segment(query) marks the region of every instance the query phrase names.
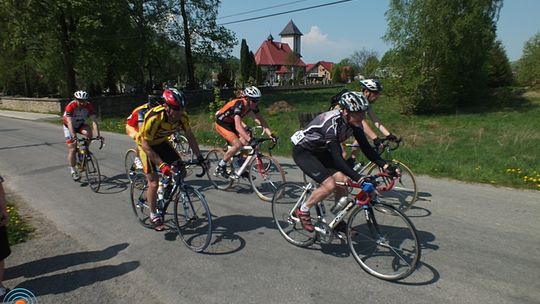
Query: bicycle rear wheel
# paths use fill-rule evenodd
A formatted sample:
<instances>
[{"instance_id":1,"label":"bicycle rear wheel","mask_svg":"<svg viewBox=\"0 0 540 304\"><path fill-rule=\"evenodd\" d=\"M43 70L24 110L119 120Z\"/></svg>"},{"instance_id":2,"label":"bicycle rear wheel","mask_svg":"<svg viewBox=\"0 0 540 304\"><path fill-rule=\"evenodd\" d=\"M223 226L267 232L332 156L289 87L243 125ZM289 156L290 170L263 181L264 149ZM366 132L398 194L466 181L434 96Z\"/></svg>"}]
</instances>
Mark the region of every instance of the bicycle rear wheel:
<instances>
[{"instance_id":1,"label":"bicycle rear wheel","mask_svg":"<svg viewBox=\"0 0 540 304\"><path fill-rule=\"evenodd\" d=\"M85 165L85 173L86 179L90 187L94 192L98 192L100 187L101 179L100 171L98 162L96 158L92 153L88 152L85 159L86 164Z\"/></svg>"},{"instance_id":2,"label":"bicycle rear wheel","mask_svg":"<svg viewBox=\"0 0 540 304\"><path fill-rule=\"evenodd\" d=\"M416 268L421 256L421 249L416 229L410 220L401 212L391 205L379 203L373 206L368 205L367 209L357 208L349 218L347 232L347 239L352 253L355 259L364 270L370 274L381 279L392 281L402 279L410 275Z\"/></svg>"},{"instance_id":3,"label":"bicycle rear wheel","mask_svg":"<svg viewBox=\"0 0 540 304\"><path fill-rule=\"evenodd\" d=\"M206 158L208 165L207 175L209 179L216 188L221 190L225 190L232 186L233 182L233 179L223 177L221 174L217 173L218 163L223 157L225 153L222 149L213 149L208 152ZM229 173L233 173L232 163L227 166Z\"/></svg>"},{"instance_id":4,"label":"bicycle rear wheel","mask_svg":"<svg viewBox=\"0 0 540 304\"><path fill-rule=\"evenodd\" d=\"M135 161L135 160L137 156L137 151L134 149L130 149L126 151L124 164L125 162L125 171L126 175L130 182L132 182L133 177L137 174L137 170L142 172L142 170L136 168Z\"/></svg>"},{"instance_id":5,"label":"bicycle rear wheel","mask_svg":"<svg viewBox=\"0 0 540 304\"><path fill-rule=\"evenodd\" d=\"M267 201L271 201L274 193L279 186L285 183L285 174L278 161L272 157L263 155L261 155L254 158L250 163L246 169L249 173L249 178L252 188L260 199Z\"/></svg>"},{"instance_id":6,"label":"bicycle rear wheel","mask_svg":"<svg viewBox=\"0 0 540 304\"><path fill-rule=\"evenodd\" d=\"M393 164L399 167L402 175L396 180L394 186L391 191L381 192L380 195L380 199L384 202L392 205L400 210L400 211L405 212L415 203L418 197L418 191L415 177L413 173L406 165L399 161L393 161ZM382 171L382 168L373 163L366 170L368 176ZM380 178L386 185L390 182L388 178Z\"/></svg>"},{"instance_id":7,"label":"bicycle rear wheel","mask_svg":"<svg viewBox=\"0 0 540 304\"><path fill-rule=\"evenodd\" d=\"M212 216L206 200L203 194L191 186L185 185L185 190L181 190L174 199L174 211L175 223L179 236L187 247L196 252L201 252L207 248L210 243L212 235Z\"/></svg>"},{"instance_id":8,"label":"bicycle rear wheel","mask_svg":"<svg viewBox=\"0 0 540 304\"><path fill-rule=\"evenodd\" d=\"M172 143L174 148L179 154L182 158L184 160L193 160L193 152L186 137L182 135L178 134L176 134L175 139Z\"/></svg>"},{"instance_id":9,"label":"bicycle rear wheel","mask_svg":"<svg viewBox=\"0 0 540 304\"><path fill-rule=\"evenodd\" d=\"M272 199L272 215L280 233L289 242L300 247L307 247L314 243L315 239L315 232L311 233L304 230L301 225L300 221L301 220L294 215L294 210L300 206L307 197L308 193L304 193L305 189L304 187L296 183L290 182L284 182L276 191Z\"/></svg>"},{"instance_id":10,"label":"bicycle rear wheel","mask_svg":"<svg viewBox=\"0 0 540 304\"><path fill-rule=\"evenodd\" d=\"M151 228L152 226L150 219L150 209L149 205L147 201L147 186L146 179L136 178L130 185L130 197L132 209L136 216L139 223L143 226L147 228Z\"/></svg>"}]
</instances>

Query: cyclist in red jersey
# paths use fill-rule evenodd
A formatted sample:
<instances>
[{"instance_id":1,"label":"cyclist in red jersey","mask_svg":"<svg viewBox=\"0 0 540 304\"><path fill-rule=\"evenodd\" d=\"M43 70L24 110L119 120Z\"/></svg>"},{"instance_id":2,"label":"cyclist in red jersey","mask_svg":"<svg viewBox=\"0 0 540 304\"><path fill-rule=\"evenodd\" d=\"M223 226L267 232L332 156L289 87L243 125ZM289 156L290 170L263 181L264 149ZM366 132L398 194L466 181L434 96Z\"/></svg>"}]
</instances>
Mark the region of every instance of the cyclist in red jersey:
<instances>
[{"instance_id":1,"label":"cyclist in red jersey","mask_svg":"<svg viewBox=\"0 0 540 304\"><path fill-rule=\"evenodd\" d=\"M224 155L223 159L218 164L215 174L219 174L228 179L228 174L226 169L226 165L231 159L243 146L247 145L251 142L252 138L251 134L246 129L246 125L241 119L249 114L253 115L255 122L262 126L265 133L275 142L277 139L273 134L264 118L259 113L258 103L261 97L261 93L259 89L253 86L244 89L239 97L230 101L221 108L216 114L216 122L215 127L218 133L228 142L231 147Z\"/></svg>"},{"instance_id":2,"label":"cyclist in red jersey","mask_svg":"<svg viewBox=\"0 0 540 304\"><path fill-rule=\"evenodd\" d=\"M80 90L74 93L74 100L69 103L66 107L63 116L63 126L66 143L68 147L68 162L72 178L76 181L80 179L80 175L75 168L76 162L75 158L77 143L77 134L82 134L88 138L92 138L93 134L97 134L97 138L101 138L99 128L92 104L88 102L89 97L88 92ZM92 130L86 123L87 118L91 118L93 125Z\"/></svg>"}]
</instances>

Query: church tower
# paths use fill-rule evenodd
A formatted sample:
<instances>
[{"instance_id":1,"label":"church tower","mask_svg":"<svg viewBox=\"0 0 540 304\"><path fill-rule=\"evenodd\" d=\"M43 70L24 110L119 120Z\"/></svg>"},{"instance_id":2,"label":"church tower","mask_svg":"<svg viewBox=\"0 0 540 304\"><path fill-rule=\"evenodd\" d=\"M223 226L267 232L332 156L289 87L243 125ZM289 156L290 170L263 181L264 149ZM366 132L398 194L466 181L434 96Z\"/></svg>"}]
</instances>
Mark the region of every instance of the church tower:
<instances>
[{"instance_id":1,"label":"church tower","mask_svg":"<svg viewBox=\"0 0 540 304\"><path fill-rule=\"evenodd\" d=\"M281 40L282 43L286 43L291 47L292 51L296 53L300 58L301 56L301 36L303 35L291 19L284 29L280 32Z\"/></svg>"}]
</instances>

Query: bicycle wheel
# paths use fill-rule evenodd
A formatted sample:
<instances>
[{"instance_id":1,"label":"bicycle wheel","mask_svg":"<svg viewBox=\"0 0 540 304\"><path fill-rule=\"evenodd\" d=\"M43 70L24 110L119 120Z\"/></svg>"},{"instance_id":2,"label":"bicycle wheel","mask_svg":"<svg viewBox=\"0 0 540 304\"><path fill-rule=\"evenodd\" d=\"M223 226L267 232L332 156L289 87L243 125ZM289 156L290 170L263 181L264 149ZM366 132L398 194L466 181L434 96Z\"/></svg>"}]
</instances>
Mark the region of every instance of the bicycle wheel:
<instances>
[{"instance_id":1,"label":"bicycle wheel","mask_svg":"<svg viewBox=\"0 0 540 304\"><path fill-rule=\"evenodd\" d=\"M181 156L182 160L188 161L189 160L193 160L193 152L186 137L182 135L178 134L176 134L175 138L172 142L174 148L180 156Z\"/></svg>"},{"instance_id":2,"label":"bicycle wheel","mask_svg":"<svg viewBox=\"0 0 540 304\"><path fill-rule=\"evenodd\" d=\"M393 164L399 167L402 175L396 180L394 186L391 191L381 192L380 199L384 202L392 205L400 210L400 211L405 212L415 203L418 197L418 192L416 180L413 173L406 165L399 161L393 161ZM382 168L373 163L366 170L368 176L382 171ZM385 178L381 178L385 184L389 184L389 179Z\"/></svg>"},{"instance_id":3,"label":"bicycle wheel","mask_svg":"<svg viewBox=\"0 0 540 304\"><path fill-rule=\"evenodd\" d=\"M301 225L300 221L301 220L294 215L294 210L300 206L303 201L305 200L308 193L305 193L305 188L297 183L285 182L276 190L272 199L272 215L280 233L287 241L297 246L306 247L314 243L315 239L315 233L311 233L304 230Z\"/></svg>"},{"instance_id":4,"label":"bicycle wheel","mask_svg":"<svg viewBox=\"0 0 540 304\"><path fill-rule=\"evenodd\" d=\"M221 174L217 173L218 163L223 157L225 153L222 149L214 149L209 151L206 157L209 167L207 171L207 175L209 179L212 183L217 189L225 190L229 188L233 183L233 179L223 177ZM228 167L229 173L234 172L231 163L226 167Z\"/></svg>"},{"instance_id":5,"label":"bicycle wheel","mask_svg":"<svg viewBox=\"0 0 540 304\"><path fill-rule=\"evenodd\" d=\"M179 236L187 247L196 252L200 252L206 249L210 243L212 234L212 220L211 213L204 195L191 186L185 185L185 190L180 191L174 199L174 211L175 223Z\"/></svg>"},{"instance_id":6,"label":"bicycle wheel","mask_svg":"<svg viewBox=\"0 0 540 304\"><path fill-rule=\"evenodd\" d=\"M92 153L88 152L85 159L85 173L86 179L90 187L94 192L98 192L99 188L100 188L101 178L99 166L98 162L96 158Z\"/></svg>"},{"instance_id":7,"label":"bicycle wheel","mask_svg":"<svg viewBox=\"0 0 540 304\"><path fill-rule=\"evenodd\" d=\"M259 155L251 161L246 170L248 170L250 183L253 189L259 198L265 201L271 201L274 193L281 184L285 183L285 174L278 161L272 157L263 155Z\"/></svg>"},{"instance_id":8,"label":"bicycle wheel","mask_svg":"<svg viewBox=\"0 0 540 304\"><path fill-rule=\"evenodd\" d=\"M393 281L405 278L415 270L421 256L421 250L416 229L410 220L401 212L391 205L379 203L374 206L368 205L367 209L357 208L349 218L347 230L347 239L352 253L355 259L364 270L370 274L381 279Z\"/></svg>"},{"instance_id":9,"label":"bicycle wheel","mask_svg":"<svg viewBox=\"0 0 540 304\"><path fill-rule=\"evenodd\" d=\"M146 194L147 192L147 184L145 178L135 178L134 181L130 185L130 197L132 209L140 224L147 228L153 227L150 221L150 208L148 203Z\"/></svg>"},{"instance_id":10,"label":"bicycle wheel","mask_svg":"<svg viewBox=\"0 0 540 304\"><path fill-rule=\"evenodd\" d=\"M142 170L141 169L137 169L135 165L135 160L137 156L137 151L134 149L130 149L126 151L124 164L125 162L125 171L126 175L130 182L133 182L133 178L137 173L138 171L142 172Z\"/></svg>"}]
</instances>

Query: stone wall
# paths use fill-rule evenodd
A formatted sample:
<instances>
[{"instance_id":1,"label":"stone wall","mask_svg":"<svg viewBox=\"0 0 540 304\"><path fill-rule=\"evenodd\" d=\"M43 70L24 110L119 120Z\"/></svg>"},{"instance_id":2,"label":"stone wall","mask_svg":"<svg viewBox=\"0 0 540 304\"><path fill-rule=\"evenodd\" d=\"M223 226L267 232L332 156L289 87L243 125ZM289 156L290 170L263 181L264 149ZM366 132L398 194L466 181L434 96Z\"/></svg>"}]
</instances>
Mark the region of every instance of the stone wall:
<instances>
[{"instance_id":1,"label":"stone wall","mask_svg":"<svg viewBox=\"0 0 540 304\"><path fill-rule=\"evenodd\" d=\"M70 100L66 99L48 98L28 98L20 97L0 96L0 109L19 111L56 114L61 115L66 105ZM138 94L140 95L132 94L134 95L101 96L90 98L98 117L123 116L128 116L134 108L142 104L147 100L146 95ZM194 90L185 92L189 107L207 108L208 104L214 100L213 94L213 90ZM287 91L304 90L324 88L343 87L340 85L319 85L321 86L281 87L259 87L263 95L278 91L282 92ZM234 97L235 89L221 89L221 99L227 100Z\"/></svg>"}]
</instances>

